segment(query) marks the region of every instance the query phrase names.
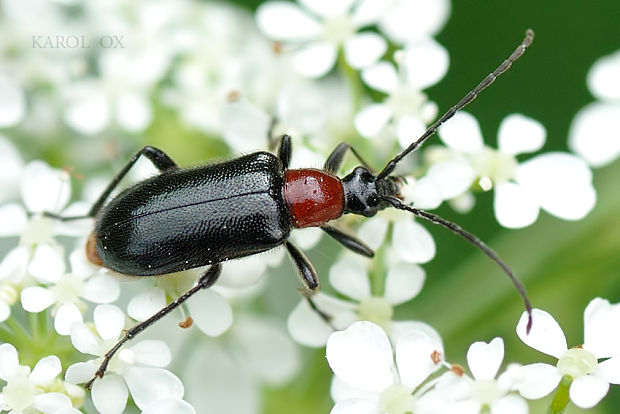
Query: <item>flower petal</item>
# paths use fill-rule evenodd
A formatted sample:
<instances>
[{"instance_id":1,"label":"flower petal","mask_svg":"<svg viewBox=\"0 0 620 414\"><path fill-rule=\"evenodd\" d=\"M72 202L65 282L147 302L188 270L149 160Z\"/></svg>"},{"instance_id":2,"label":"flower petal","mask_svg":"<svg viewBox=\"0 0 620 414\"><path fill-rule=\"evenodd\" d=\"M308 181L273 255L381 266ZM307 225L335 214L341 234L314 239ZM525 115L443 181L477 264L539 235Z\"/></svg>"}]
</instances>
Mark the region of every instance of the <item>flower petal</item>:
<instances>
[{"instance_id":1,"label":"flower petal","mask_svg":"<svg viewBox=\"0 0 620 414\"><path fill-rule=\"evenodd\" d=\"M193 406L187 402L183 400L170 397L165 397L155 401L147 406L142 410L142 414L166 414L170 413L181 414L195 414L196 412Z\"/></svg>"},{"instance_id":2,"label":"flower petal","mask_svg":"<svg viewBox=\"0 0 620 414\"><path fill-rule=\"evenodd\" d=\"M425 175L437 185L441 196L444 200L453 198L459 196L468 190L471 186L475 178L475 172L471 165L464 160L460 159L453 159L433 164Z\"/></svg>"},{"instance_id":3,"label":"flower petal","mask_svg":"<svg viewBox=\"0 0 620 414\"><path fill-rule=\"evenodd\" d=\"M94 377L96 372L100 366L93 361L86 362L80 362L72 365L68 367L65 376L65 381L74 384L78 384L85 383Z\"/></svg>"},{"instance_id":4,"label":"flower petal","mask_svg":"<svg viewBox=\"0 0 620 414\"><path fill-rule=\"evenodd\" d=\"M95 407L100 413L113 414L119 414L123 413L127 402L128 392L127 388L121 377L114 374L108 373L104 377L96 380L93 384L91 395L92 400Z\"/></svg>"},{"instance_id":5,"label":"flower petal","mask_svg":"<svg viewBox=\"0 0 620 414\"><path fill-rule=\"evenodd\" d=\"M435 340L422 331L411 331L406 334L397 342L395 355L401 383L412 390L422 383L431 374L441 367L441 364L437 363L433 360L433 355L437 353L443 356L444 351L441 343Z\"/></svg>"},{"instance_id":6,"label":"flower petal","mask_svg":"<svg viewBox=\"0 0 620 414\"><path fill-rule=\"evenodd\" d=\"M38 385L43 386L47 386L61 373L62 369L60 361L58 357L53 355L51 356L45 357L38 361L29 376L29 379Z\"/></svg>"},{"instance_id":7,"label":"flower petal","mask_svg":"<svg viewBox=\"0 0 620 414\"><path fill-rule=\"evenodd\" d=\"M138 321L144 321L166 306L166 297L164 290L158 287L153 287L147 291L133 297L130 301L127 308L127 312L129 316Z\"/></svg>"},{"instance_id":8,"label":"flower petal","mask_svg":"<svg viewBox=\"0 0 620 414\"><path fill-rule=\"evenodd\" d=\"M402 260L412 263L425 263L431 260L435 255L436 249L434 240L428 230L418 223L408 218L394 223L392 242L392 247L398 254Z\"/></svg>"},{"instance_id":9,"label":"flower petal","mask_svg":"<svg viewBox=\"0 0 620 414\"><path fill-rule=\"evenodd\" d=\"M363 108L355 115L354 122L355 129L363 136L369 138L378 135L385 127L390 119L391 115L389 110L386 105L379 103L371 104Z\"/></svg>"},{"instance_id":10,"label":"flower petal","mask_svg":"<svg viewBox=\"0 0 620 414\"><path fill-rule=\"evenodd\" d=\"M94 311L94 321L96 329L99 334L104 341L111 340L115 340L120 336L125 324L125 316L119 308L113 305L103 304L105 305L98 305Z\"/></svg>"},{"instance_id":11,"label":"flower petal","mask_svg":"<svg viewBox=\"0 0 620 414\"><path fill-rule=\"evenodd\" d=\"M143 340L130 348L135 356L135 362L141 364L156 367L165 367L171 362L171 355L170 350L165 342L158 340Z\"/></svg>"},{"instance_id":12,"label":"flower petal","mask_svg":"<svg viewBox=\"0 0 620 414\"><path fill-rule=\"evenodd\" d=\"M440 44L431 38L426 38L410 44L404 50L403 62L407 76L407 83L419 89L425 89L437 83L444 77L448 70L449 64L449 56L447 50Z\"/></svg>"},{"instance_id":13,"label":"flower petal","mask_svg":"<svg viewBox=\"0 0 620 414\"><path fill-rule=\"evenodd\" d=\"M98 303L109 303L117 300L120 294L120 287L118 281L113 277L105 273L101 273L94 276L87 281L84 286L84 290L81 296L91 302Z\"/></svg>"},{"instance_id":14,"label":"flower petal","mask_svg":"<svg viewBox=\"0 0 620 414\"><path fill-rule=\"evenodd\" d=\"M79 352L99 356L99 350L100 341L94 333L83 323L78 323L71 325L71 341L73 345Z\"/></svg>"},{"instance_id":15,"label":"flower petal","mask_svg":"<svg viewBox=\"0 0 620 414\"><path fill-rule=\"evenodd\" d=\"M416 116L410 115L404 115L398 120L397 125L397 135L399 143L402 147L406 147L410 145L413 141L422 135L426 129L426 125L421 119Z\"/></svg>"},{"instance_id":16,"label":"flower petal","mask_svg":"<svg viewBox=\"0 0 620 414\"><path fill-rule=\"evenodd\" d=\"M334 406L330 412L330 414L382 414L383 412L378 407L377 402L371 401L364 399L358 398L354 398L339 402Z\"/></svg>"},{"instance_id":17,"label":"flower petal","mask_svg":"<svg viewBox=\"0 0 620 414\"><path fill-rule=\"evenodd\" d=\"M0 378L6 381L11 377L17 374L19 370L18 354L16 349L13 345L6 343L0 345Z\"/></svg>"},{"instance_id":18,"label":"flower petal","mask_svg":"<svg viewBox=\"0 0 620 414\"><path fill-rule=\"evenodd\" d=\"M541 149L546 139L546 130L541 123L533 119L520 114L511 114L504 118L500 124L498 134L498 147L501 152L513 155L524 153L535 152Z\"/></svg>"},{"instance_id":19,"label":"flower petal","mask_svg":"<svg viewBox=\"0 0 620 414\"><path fill-rule=\"evenodd\" d=\"M599 58L590 69L587 76L587 84L589 89L593 95L602 100L620 100L620 86L617 81L620 77L620 51L616 51L615 53Z\"/></svg>"},{"instance_id":20,"label":"flower petal","mask_svg":"<svg viewBox=\"0 0 620 414\"><path fill-rule=\"evenodd\" d=\"M575 115L570 126L568 143L571 150L585 159L588 163L594 167L601 167L615 160L620 154L620 139L618 139L617 132L620 127L620 104L607 104L595 102L584 107Z\"/></svg>"},{"instance_id":21,"label":"flower petal","mask_svg":"<svg viewBox=\"0 0 620 414\"><path fill-rule=\"evenodd\" d=\"M65 271L65 263L61 248L55 248L47 244L41 244L36 247L31 261L28 267L28 271L39 281L46 283L55 282L62 276Z\"/></svg>"},{"instance_id":22,"label":"flower petal","mask_svg":"<svg viewBox=\"0 0 620 414\"><path fill-rule=\"evenodd\" d=\"M296 5L282 1L272 1L263 3L256 11L256 22L260 30L267 36L275 40L282 40L286 41L295 40L307 40L318 37L320 35L322 28L320 24L303 11Z\"/></svg>"},{"instance_id":23,"label":"flower petal","mask_svg":"<svg viewBox=\"0 0 620 414\"><path fill-rule=\"evenodd\" d=\"M34 286L23 289L21 293L21 301L23 309L29 312L33 312L37 313L42 311L50 306L54 303L54 298L52 292L48 289L38 286Z\"/></svg>"},{"instance_id":24,"label":"flower petal","mask_svg":"<svg viewBox=\"0 0 620 414\"><path fill-rule=\"evenodd\" d=\"M389 301L392 305L397 305L408 301L418 295L422 288L425 280L425 271L419 265L411 263L397 263L389 267L385 283L385 287L384 298Z\"/></svg>"},{"instance_id":25,"label":"flower petal","mask_svg":"<svg viewBox=\"0 0 620 414\"><path fill-rule=\"evenodd\" d=\"M282 384L290 379L300 369L300 357L296 346L289 337L275 324L263 319L245 317L238 320L232 334L239 345L238 351L247 368L260 379L271 385Z\"/></svg>"},{"instance_id":26,"label":"flower petal","mask_svg":"<svg viewBox=\"0 0 620 414\"><path fill-rule=\"evenodd\" d=\"M515 382L515 387L521 395L528 399L539 399L551 393L558 385L562 376L556 367L548 364L540 363L528 365L519 368L518 378Z\"/></svg>"},{"instance_id":27,"label":"flower petal","mask_svg":"<svg viewBox=\"0 0 620 414\"><path fill-rule=\"evenodd\" d=\"M506 395L493 403L491 406L491 414L527 414L529 410L527 402L522 398L516 395Z\"/></svg>"},{"instance_id":28,"label":"flower petal","mask_svg":"<svg viewBox=\"0 0 620 414\"><path fill-rule=\"evenodd\" d=\"M295 52L293 60L293 65L298 73L305 76L313 78L317 78L327 74L334 65L336 58L337 50L335 46L325 42L313 43Z\"/></svg>"},{"instance_id":29,"label":"flower petal","mask_svg":"<svg viewBox=\"0 0 620 414\"><path fill-rule=\"evenodd\" d=\"M387 43L382 37L375 33L371 32L364 32L355 35L346 41L344 48L345 57L348 63L354 68L359 69L368 66L377 61L380 57L384 55L387 49Z\"/></svg>"},{"instance_id":30,"label":"flower petal","mask_svg":"<svg viewBox=\"0 0 620 414\"><path fill-rule=\"evenodd\" d=\"M467 357L468 365L473 376L477 380L489 380L495 378L504 357L504 344L502 339L498 337L488 343L482 342L475 342L468 348Z\"/></svg>"},{"instance_id":31,"label":"flower petal","mask_svg":"<svg viewBox=\"0 0 620 414\"><path fill-rule=\"evenodd\" d=\"M13 236L19 235L26 225L27 221L27 216L23 207L16 203L7 203L0 206L0 237Z\"/></svg>"},{"instance_id":32,"label":"flower petal","mask_svg":"<svg viewBox=\"0 0 620 414\"><path fill-rule=\"evenodd\" d=\"M430 2L422 0L398 0L391 6L381 18L378 25L381 31L397 43L405 43L432 35L438 33L449 17L451 6L449 1L445 0L438 0Z\"/></svg>"},{"instance_id":33,"label":"flower petal","mask_svg":"<svg viewBox=\"0 0 620 414\"><path fill-rule=\"evenodd\" d=\"M367 321L361 321L355 323L344 331L335 332L329 337L326 348L326 355L329 365L337 376L345 382L361 390L379 392L391 385L394 379L392 349L387 336L379 326Z\"/></svg>"},{"instance_id":34,"label":"flower petal","mask_svg":"<svg viewBox=\"0 0 620 414\"><path fill-rule=\"evenodd\" d=\"M23 278L26 276L26 271L30 255L30 249L26 246L19 246L9 251L0 263L0 280L16 283L21 283Z\"/></svg>"},{"instance_id":35,"label":"flower petal","mask_svg":"<svg viewBox=\"0 0 620 414\"><path fill-rule=\"evenodd\" d=\"M58 392L48 392L36 395L33 398L32 408L44 414L56 414L60 409L65 408L71 407L71 401L68 396Z\"/></svg>"},{"instance_id":36,"label":"flower petal","mask_svg":"<svg viewBox=\"0 0 620 414\"><path fill-rule=\"evenodd\" d=\"M330 284L339 292L348 297L360 301L370 296L370 284L368 278L368 274L364 264L361 258L350 256L346 256L339 260L330 268L329 275Z\"/></svg>"},{"instance_id":37,"label":"flower petal","mask_svg":"<svg viewBox=\"0 0 620 414\"><path fill-rule=\"evenodd\" d=\"M598 364L598 369L596 374L607 381L612 384L620 384L620 356L615 356L603 361Z\"/></svg>"},{"instance_id":38,"label":"flower petal","mask_svg":"<svg viewBox=\"0 0 620 414\"><path fill-rule=\"evenodd\" d=\"M116 103L116 118L119 125L127 131L135 133L141 132L148 127L152 120L153 116L151 105L147 97L140 93L134 92L124 92L118 99Z\"/></svg>"},{"instance_id":39,"label":"flower petal","mask_svg":"<svg viewBox=\"0 0 620 414\"><path fill-rule=\"evenodd\" d=\"M357 233L358 238L363 241L372 249L376 250L382 245L387 233L389 222L381 217L375 217L365 220L358 230Z\"/></svg>"},{"instance_id":40,"label":"flower petal","mask_svg":"<svg viewBox=\"0 0 620 414\"><path fill-rule=\"evenodd\" d=\"M311 308L306 299L302 299L291 313L287 321L287 325L289 332L295 341L303 345L311 347L321 347L325 346L329 336L334 330L316 311ZM319 293L312 298L317 307L332 318L330 322L334 327L344 329L357 320L357 317L353 310L353 305L348 303L324 294Z\"/></svg>"},{"instance_id":41,"label":"flower petal","mask_svg":"<svg viewBox=\"0 0 620 414\"><path fill-rule=\"evenodd\" d=\"M400 83L398 74L396 68L390 63L381 61L363 70L361 75L363 80L369 87L388 94L395 90Z\"/></svg>"},{"instance_id":42,"label":"flower petal","mask_svg":"<svg viewBox=\"0 0 620 414\"><path fill-rule=\"evenodd\" d=\"M70 335L71 331L71 327L73 323L83 321L82 315L78 307L74 304L67 304L61 306L58 310L55 316L54 321L54 326L57 333L61 335Z\"/></svg>"},{"instance_id":43,"label":"flower petal","mask_svg":"<svg viewBox=\"0 0 620 414\"><path fill-rule=\"evenodd\" d=\"M0 301L0 323L5 321L5 320L9 318L10 314L10 306L6 303L4 301Z\"/></svg>"},{"instance_id":44,"label":"flower petal","mask_svg":"<svg viewBox=\"0 0 620 414\"><path fill-rule=\"evenodd\" d=\"M532 314L533 323L530 332L526 334L526 328L528 321L528 312L523 312L516 329L518 335L525 344L539 351L552 356L558 359L567 351L567 343L563 331L553 317L545 311L538 309L533 309Z\"/></svg>"},{"instance_id":45,"label":"flower petal","mask_svg":"<svg viewBox=\"0 0 620 414\"><path fill-rule=\"evenodd\" d=\"M266 147L266 132L268 129L271 121L268 114L257 106L244 99L240 99L226 104L222 111L222 122L223 128L222 133L227 143L233 147L238 152L253 152Z\"/></svg>"},{"instance_id":46,"label":"flower petal","mask_svg":"<svg viewBox=\"0 0 620 414\"><path fill-rule=\"evenodd\" d=\"M385 9L391 4L383 0L360 0L355 5L352 17L354 24L358 27L362 27L373 24L377 21L377 19L384 13Z\"/></svg>"},{"instance_id":47,"label":"flower petal","mask_svg":"<svg viewBox=\"0 0 620 414\"><path fill-rule=\"evenodd\" d=\"M299 0L300 4L301 4L316 15L326 18L346 15L353 5L355 0Z\"/></svg>"},{"instance_id":48,"label":"flower petal","mask_svg":"<svg viewBox=\"0 0 620 414\"><path fill-rule=\"evenodd\" d=\"M186 302L191 316L199 329L204 333L210 336L218 336L225 332L231 326L233 319L232 310L229 303L217 292L210 290L201 290L195 294Z\"/></svg>"},{"instance_id":49,"label":"flower petal","mask_svg":"<svg viewBox=\"0 0 620 414\"><path fill-rule=\"evenodd\" d=\"M26 107L24 93L21 87L14 81L4 76L0 76L0 128L10 127L20 122L24 116Z\"/></svg>"},{"instance_id":50,"label":"flower petal","mask_svg":"<svg viewBox=\"0 0 620 414\"><path fill-rule=\"evenodd\" d=\"M620 347L620 332L610 327L620 326L620 304L612 305L606 300L599 298L594 298L588 305L584 312L584 348L591 352L599 359L613 356L617 354Z\"/></svg>"},{"instance_id":51,"label":"flower petal","mask_svg":"<svg viewBox=\"0 0 620 414\"><path fill-rule=\"evenodd\" d=\"M152 368L129 366L124 373L123 376L128 387L137 406L140 408L149 406L152 402L165 397L170 397L179 399L183 397L184 389L182 382L173 374L169 371L159 368Z\"/></svg>"},{"instance_id":52,"label":"flower petal","mask_svg":"<svg viewBox=\"0 0 620 414\"><path fill-rule=\"evenodd\" d=\"M454 115L450 121L440 126L438 132L440 138L444 144L454 150L469 154L480 151L483 147L483 136L477 119L469 113L464 111L459 111Z\"/></svg>"},{"instance_id":53,"label":"flower petal","mask_svg":"<svg viewBox=\"0 0 620 414\"><path fill-rule=\"evenodd\" d=\"M494 208L495 216L500 225L506 228L522 228L530 225L534 223L538 217L540 208L533 195L528 192L526 188L518 184L510 182L505 182L496 184L494 195Z\"/></svg>"},{"instance_id":54,"label":"flower petal","mask_svg":"<svg viewBox=\"0 0 620 414\"><path fill-rule=\"evenodd\" d=\"M542 154L519 165L517 171L517 181L533 193L543 209L553 215L566 220L579 220L589 213L594 206L596 199L596 193L592 183L592 173L584 161L577 157L570 154L557 152Z\"/></svg>"},{"instance_id":55,"label":"flower petal","mask_svg":"<svg viewBox=\"0 0 620 414\"><path fill-rule=\"evenodd\" d=\"M592 408L602 400L608 392L610 384L602 378L596 375L586 375L574 379L569 391L569 395L572 402L577 406L584 409Z\"/></svg>"}]
</instances>

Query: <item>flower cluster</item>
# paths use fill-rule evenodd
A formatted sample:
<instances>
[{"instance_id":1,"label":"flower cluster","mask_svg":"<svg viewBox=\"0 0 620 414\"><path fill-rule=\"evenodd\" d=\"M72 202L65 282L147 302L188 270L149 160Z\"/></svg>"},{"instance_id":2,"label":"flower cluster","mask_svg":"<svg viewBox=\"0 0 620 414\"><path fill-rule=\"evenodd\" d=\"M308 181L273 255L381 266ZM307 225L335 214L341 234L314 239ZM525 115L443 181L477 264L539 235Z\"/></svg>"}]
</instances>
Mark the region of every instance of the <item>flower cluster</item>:
<instances>
[{"instance_id":1,"label":"flower cluster","mask_svg":"<svg viewBox=\"0 0 620 414\"><path fill-rule=\"evenodd\" d=\"M525 314L516 329L524 343L558 359L558 364L510 364L500 373L505 348L502 338L471 344L466 358L470 373L446 359L441 332L421 317L410 318L398 308L420 297L429 272L424 266L442 251L427 228L406 212L387 209L362 222L344 216L337 225L353 233L375 253L371 260L348 251L327 254L320 228L296 229L289 240L302 250L329 257L330 265L318 264L324 290L295 304L290 291L273 273L294 273L281 248L224 263L216 285L199 291L137 340L124 335L133 325L145 321L195 287L207 267L127 282L117 273L89 261L85 253L95 220L87 215L112 178L111 159L119 165L142 145L185 139L195 139L196 149L213 143L209 156L276 149L280 135L291 134L295 146L290 168L320 168L336 145L344 141L353 147L343 165L380 166L420 136L437 117L440 109L428 90L449 72L450 54L436 38L450 16L449 0L332 0L264 1L254 12L220 2L188 0L118 0L102 2L3 0L0 18L0 401L0 412L67 414L83 412L117 413L222 412L256 414L267 404L264 390L282 386L310 370L297 345L324 349L333 374L331 389L335 413L528 412L527 400L542 398L553 391L582 408L593 407L618 381L620 339L613 328L620 322L620 306L595 298L586 309L584 345L569 349L557 323L544 311L534 309L532 331L527 334ZM438 129L438 137L398 165L403 202L424 209L437 209L445 202L461 213L472 211L478 193L494 190L494 215L503 228L520 228L534 224L542 211L565 220L582 220L598 202L591 169L610 163L618 156L619 60L617 52L594 63L587 84L597 100L575 115L566 152L537 153L546 143L546 127L529 116L507 113L498 130L496 150L486 144L475 116L462 110ZM119 188L159 172L147 160L139 159ZM124 339L130 339L110 359L106 354ZM97 372L106 360L105 376Z\"/></svg>"},{"instance_id":2,"label":"flower cluster","mask_svg":"<svg viewBox=\"0 0 620 414\"><path fill-rule=\"evenodd\" d=\"M517 332L524 343L542 352L558 358L557 366L541 363L525 365L509 363L505 371L498 375L504 356L504 344L502 338L495 338L488 343L478 342L472 344L467 353L467 361L471 376L459 365L446 362L442 342L415 327L404 334L392 345L384 330L374 323L365 321L356 322L343 331L333 333L327 341L326 356L334 375L331 391L335 404L332 413L432 413L445 412L478 413L485 409L495 412L528 413L528 406L525 399L541 399L557 389L553 413L562 412L569 400L580 408L592 408L607 394L610 384L620 384L618 365L620 358L619 336L614 327L620 323L620 304L613 304L596 297L587 307L584 314L585 343L568 350L565 337L558 324L549 313L534 308L532 331L526 333L527 313L523 315L517 326ZM439 370L445 371L441 375L431 376Z\"/></svg>"}]
</instances>

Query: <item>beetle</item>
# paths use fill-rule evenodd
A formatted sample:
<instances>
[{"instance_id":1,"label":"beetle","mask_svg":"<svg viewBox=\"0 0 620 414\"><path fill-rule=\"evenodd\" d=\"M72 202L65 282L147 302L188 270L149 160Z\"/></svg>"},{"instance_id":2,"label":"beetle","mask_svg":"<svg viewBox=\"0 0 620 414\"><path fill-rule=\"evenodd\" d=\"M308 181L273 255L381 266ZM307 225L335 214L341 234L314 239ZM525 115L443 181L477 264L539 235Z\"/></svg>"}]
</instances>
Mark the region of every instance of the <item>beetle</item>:
<instances>
[{"instance_id":1,"label":"beetle","mask_svg":"<svg viewBox=\"0 0 620 414\"><path fill-rule=\"evenodd\" d=\"M378 174L374 174L355 149L346 143L339 144L328 157L322 169L290 169L291 136L282 135L277 156L268 152L257 152L227 161L185 169L180 167L161 150L148 146L137 152L112 180L86 216L64 217L46 214L61 220L73 220L87 217L95 219L95 226L86 243L86 255L91 262L120 273L136 276L155 276L210 265L195 286L147 320L126 331L125 335L106 354L94 378L85 385L88 389L97 377L103 376L112 357L122 345L181 304L195 293L213 285L220 274L224 262L266 251L284 245L293 261L304 285L304 292L312 307L327 319L313 304L311 297L319 288L319 279L312 265L303 253L287 239L293 228L319 227L345 247L367 257L373 257L373 251L360 240L328 224L346 213L372 217L379 211L390 207L406 211L447 228L472 243L498 264L515 284L530 316L528 331L531 326L531 306L523 287L499 256L475 236L454 223L404 203L400 193L402 178L391 174L402 159L421 145L437 131L438 127L473 100L520 57L533 40L534 31L528 30L523 41L503 63L441 117L418 139L388 162ZM109 201L111 193L140 157L147 157L161 173L127 188ZM341 179L336 174L344 157L350 150L362 164Z\"/></svg>"}]
</instances>

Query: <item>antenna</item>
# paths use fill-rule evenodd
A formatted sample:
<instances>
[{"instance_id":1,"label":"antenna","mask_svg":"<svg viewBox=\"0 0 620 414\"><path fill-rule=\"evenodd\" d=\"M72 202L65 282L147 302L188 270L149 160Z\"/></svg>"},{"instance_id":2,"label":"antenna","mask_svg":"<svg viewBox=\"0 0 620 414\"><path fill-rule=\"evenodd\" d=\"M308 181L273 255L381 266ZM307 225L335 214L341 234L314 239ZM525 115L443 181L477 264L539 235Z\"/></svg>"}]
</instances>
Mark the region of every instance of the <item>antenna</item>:
<instances>
[{"instance_id":1,"label":"antenna","mask_svg":"<svg viewBox=\"0 0 620 414\"><path fill-rule=\"evenodd\" d=\"M489 247L476 236L468 232L457 224L436 215L413 207L405 204L395 197L390 196L385 198L394 208L410 212L417 216L425 219L442 226L459 235L484 252L487 256L498 264L511 280L515 286L524 303L526 309L528 313L528 323L525 331L529 334L532 324L532 307L527 295L524 287L516 277L509 267L502 261L494 250Z\"/></svg>"},{"instance_id":2,"label":"antenna","mask_svg":"<svg viewBox=\"0 0 620 414\"><path fill-rule=\"evenodd\" d=\"M383 179L392 173L397 164L408 154L413 151L421 145L437 131L438 127L444 123L454 115L459 110L465 107L477 97L480 92L481 92L494 82L496 78L508 70L514 62L522 56L525 51L532 43L534 38L534 30L528 29L522 42L516 49L497 69L485 77L480 83L432 125L427 130L421 137L387 163L383 170L378 174L377 179Z\"/></svg>"}]
</instances>

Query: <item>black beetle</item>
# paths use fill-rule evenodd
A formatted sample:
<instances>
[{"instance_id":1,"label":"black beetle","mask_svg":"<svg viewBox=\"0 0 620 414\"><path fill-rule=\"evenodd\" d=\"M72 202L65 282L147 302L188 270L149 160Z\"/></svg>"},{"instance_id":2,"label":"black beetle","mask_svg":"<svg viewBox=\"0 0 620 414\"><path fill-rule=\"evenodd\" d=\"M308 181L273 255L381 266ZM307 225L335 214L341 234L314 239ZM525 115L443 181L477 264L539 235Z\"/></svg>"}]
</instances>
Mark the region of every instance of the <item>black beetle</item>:
<instances>
[{"instance_id":1,"label":"black beetle","mask_svg":"<svg viewBox=\"0 0 620 414\"><path fill-rule=\"evenodd\" d=\"M369 217L388 207L404 210L443 226L470 241L501 266L516 286L530 315L528 332L531 325L531 306L522 287L506 264L488 247L476 237L451 222L403 203L399 192L401 179L390 175L401 160L436 132L437 128L470 102L518 59L533 40L533 31L528 30L522 43L502 64L440 118L417 140L387 163L378 175L373 174L357 152L346 143L342 143L329 155L323 169L288 169L291 152L291 138L285 134L281 139L278 156L265 152L257 152L228 161L189 169L181 169L161 150L148 146L137 152L111 182L86 216L64 217L46 214L61 220L73 220L87 217L96 219L95 228L87 242L87 256L91 262L124 274L137 276L160 275L210 265L194 287L147 320L126 331L125 335L106 355L95 377L86 384L87 389L97 377L102 377L111 358L124 343L174 309L199 290L210 287L218 279L224 261L256 254L284 244L295 264L305 287L305 293L312 307L317 310L310 297L319 287L319 280L312 265L301 251L287 240L292 228L318 226L346 247L367 257L373 257L373 251L361 241L328 225L329 221L348 213ZM106 204L111 193L141 155L147 157L161 173L126 189ZM335 175L348 149L363 164L341 179Z\"/></svg>"}]
</instances>

